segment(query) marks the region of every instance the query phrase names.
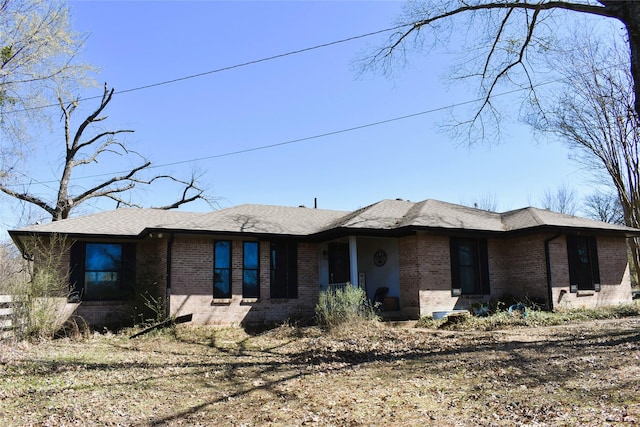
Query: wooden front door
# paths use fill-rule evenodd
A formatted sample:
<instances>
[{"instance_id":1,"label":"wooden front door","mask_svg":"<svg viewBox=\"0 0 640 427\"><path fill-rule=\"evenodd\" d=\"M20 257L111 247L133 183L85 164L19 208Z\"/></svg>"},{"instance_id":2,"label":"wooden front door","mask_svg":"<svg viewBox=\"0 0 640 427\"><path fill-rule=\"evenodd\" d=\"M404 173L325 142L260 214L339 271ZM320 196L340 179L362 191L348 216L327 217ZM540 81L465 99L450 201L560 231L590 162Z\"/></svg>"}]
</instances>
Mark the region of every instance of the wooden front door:
<instances>
[{"instance_id":1,"label":"wooden front door","mask_svg":"<svg viewBox=\"0 0 640 427\"><path fill-rule=\"evenodd\" d=\"M329 243L328 248L329 276L329 283L345 283L350 281L350 266L349 247L348 243Z\"/></svg>"}]
</instances>

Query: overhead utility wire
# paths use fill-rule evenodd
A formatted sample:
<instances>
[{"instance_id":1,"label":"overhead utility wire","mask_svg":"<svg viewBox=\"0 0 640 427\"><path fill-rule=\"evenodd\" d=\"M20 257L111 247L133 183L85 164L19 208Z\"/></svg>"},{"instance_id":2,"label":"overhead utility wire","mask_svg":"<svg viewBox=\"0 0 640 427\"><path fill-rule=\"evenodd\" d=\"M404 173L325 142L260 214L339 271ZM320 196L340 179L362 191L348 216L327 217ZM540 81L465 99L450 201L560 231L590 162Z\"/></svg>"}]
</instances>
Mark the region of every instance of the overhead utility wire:
<instances>
[{"instance_id":1,"label":"overhead utility wire","mask_svg":"<svg viewBox=\"0 0 640 427\"><path fill-rule=\"evenodd\" d=\"M353 131L419 116L474 103L485 99L478 98L473 100L469 100L447 106L439 107L429 110L370 123L302 138L230 152L169 163L148 166L151 169L177 165L224 157L283 146ZM115 93L125 93L168 84L245 66L304 52L353 40L398 29L412 24L405 24L394 27L319 45L269 57L188 76L171 80L125 90ZM75 178L74 180L93 178L128 172L131 171L119 171L108 173L98 174ZM57 179L48 181L32 181L27 185L42 185L60 182ZM497 97L507 95L521 91L521 88L493 95ZM543 86L567 79L556 79L541 83L536 86ZM23 186L28 184L6 184L10 186ZM88 100L100 97L96 96L82 99ZM50 107L52 105L36 107L31 109Z\"/></svg>"},{"instance_id":2,"label":"overhead utility wire","mask_svg":"<svg viewBox=\"0 0 640 427\"><path fill-rule=\"evenodd\" d=\"M301 49L246 62L190 75L169 80L158 82L114 92L116 94L123 94L175 83L231 70L286 57L339 44L348 42L399 29L414 24L403 24L397 26L342 39ZM30 111L47 108L58 107L60 104L50 104L17 110L8 111L2 114L9 114ZM101 98L101 95L89 97L79 99L79 101L86 101Z\"/></svg>"},{"instance_id":3,"label":"overhead utility wire","mask_svg":"<svg viewBox=\"0 0 640 427\"><path fill-rule=\"evenodd\" d=\"M264 58L250 61L209 71L161 82L138 87L121 91L115 93L126 93L150 88L169 84L217 73L256 64L285 57L294 55L351 41L391 31L414 24L403 24L395 27L384 29L339 40L301 49Z\"/></svg>"},{"instance_id":4,"label":"overhead utility wire","mask_svg":"<svg viewBox=\"0 0 640 427\"><path fill-rule=\"evenodd\" d=\"M369 123L352 127L287 141L244 149L220 154L207 156L157 165L152 165L147 168L152 169L189 163L194 163L200 161L231 156L235 155L278 147L321 138L362 129L411 118L474 103L485 100L482 98L476 98L476 99L464 101L446 106L438 107L425 111ZM127 170L86 176L74 178L74 181L82 179L94 178L129 172L131 171ZM522 91L524 88L518 88L493 95L494 98L511 94ZM48 181L32 181L27 185L43 185L60 182L57 180L52 180ZM558 79L554 79L537 84L538 87L555 83L567 79L567 77ZM7 184L7 186L24 186L28 184L23 183L21 184Z\"/></svg>"},{"instance_id":5,"label":"overhead utility wire","mask_svg":"<svg viewBox=\"0 0 640 427\"><path fill-rule=\"evenodd\" d=\"M438 107L429 110L360 125L315 135L282 142L254 147L213 155L200 157L191 159L156 165L151 165L146 169L151 169L178 165L225 157L283 146L321 138L354 131L393 122L407 119L440 111L475 103L485 98L478 98L476 99L464 101L446 106ZM76 181L82 179L94 178L130 172L129 170L121 171L77 177L72 180ZM49 181L34 181L29 183L29 185L41 185L60 182L57 180L51 180ZM509 91L503 92L493 96L496 97L507 95L523 90L521 89L514 89ZM10 184L10 186L18 186L26 184ZM552 83L548 81L546 84Z\"/></svg>"}]
</instances>

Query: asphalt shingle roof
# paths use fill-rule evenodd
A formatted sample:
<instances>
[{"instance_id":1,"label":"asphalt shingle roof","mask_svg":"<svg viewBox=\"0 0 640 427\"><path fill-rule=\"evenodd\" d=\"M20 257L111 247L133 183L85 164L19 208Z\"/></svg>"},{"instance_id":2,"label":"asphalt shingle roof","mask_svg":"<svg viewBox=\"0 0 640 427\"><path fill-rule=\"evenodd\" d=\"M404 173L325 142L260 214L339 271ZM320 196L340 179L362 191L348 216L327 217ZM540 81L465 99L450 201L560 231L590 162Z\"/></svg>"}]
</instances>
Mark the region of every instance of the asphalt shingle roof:
<instances>
[{"instance_id":1,"label":"asphalt shingle roof","mask_svg":"<svg viewBox=\"0 0 640 427\"><path fill-rule=\"evenodd\" d=\"M239 232L266 234L299 235L307 235L316 233L324 229L329 224L339 218L343 217L347 212L341 211L314 209L302 207L289 207L265 205L246 204L204 214L189 224L174 224L172 228L178 228L190 231L206 231Z\"/></svg>"},{"instance_id":2,"label":"asphalt shingle roof","mask_svg":"<svg viewBox=\"0 0 640 427\"><path fill-rule=\"evenodd\" d=\"M49 223L29 226L16 231L23 232L72 234L112 235L119 236L136 236L142 233L147 228L163 227L172 224L189 224L203 213L195 213L154 209L145 209L123 208L84 216L76 217Z\"/></svg>"},{"instance_id":3,"label":"asphalt shingle roof","mask_svg":"<svg viewBox=\"0 0 640 427\"><path fill-rule=\"evenodd\" d=\"M415 204L411 217L405 219L404 226L410 226L455 229L493 231L504 231L501 221L500 214L468 207L430 199Z\"/></svg>"},{"instance_id":4,"label":"asphalt shingle roof","mask_svg":"<svg viewBox=\"0 0 640 427\"><path fill-rule=\"evenodd\" d=\"M637 234L639 230L627 227L580 217L573 216L547 210L531 207L520 209L511 211L501 214L504 225L504 230L509 231L544 226L566 227L573 228L593 228L601 230L618 231L625 231Z\"/></svg>"},{"instance_id":5,"label":"asphalt shingle roof","mask_svg":"<svg viewBox=\"0 0 640 427\"><path fill-rule=\"evenodd\" d=\"M196 213L150 209L120 209L39 225L35 225L9 232L13 234L36 233L55 233L76 235L139 236L147 230L165 230L191 232L224 232L307 236L339 229L354 230L392 230L408 228L471 230L491 232L505 232L523 230L546 226L566 228L589 229L639 235L640 230L530 207L502 213L496 213L430 199L419 202L412 202L401 200L384 200L352 212L305 208L247 204L205 213Z\"/></svg>"}]
</instances>

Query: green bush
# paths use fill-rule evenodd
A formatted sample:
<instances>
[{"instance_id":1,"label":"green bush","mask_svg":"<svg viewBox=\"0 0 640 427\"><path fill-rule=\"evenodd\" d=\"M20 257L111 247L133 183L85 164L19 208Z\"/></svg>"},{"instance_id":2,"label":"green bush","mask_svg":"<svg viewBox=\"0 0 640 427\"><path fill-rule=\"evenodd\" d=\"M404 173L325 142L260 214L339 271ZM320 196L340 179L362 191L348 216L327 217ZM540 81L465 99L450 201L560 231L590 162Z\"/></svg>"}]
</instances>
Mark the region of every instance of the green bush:
<instances>
[{"instance_id":1,"label":"green bush","mask_svg":"<svg viewBox=\"0 0 640 427\"><path fill-rule=\"evenodd\" d=\"M373 320L378 318L375 311L368 300L365 291L360 288L347 283L344 287L329 289L320 293L319 300L315 308L316 320L319 326L325 329L331 329L342 324Z\"/></svg>"}]
</instances>

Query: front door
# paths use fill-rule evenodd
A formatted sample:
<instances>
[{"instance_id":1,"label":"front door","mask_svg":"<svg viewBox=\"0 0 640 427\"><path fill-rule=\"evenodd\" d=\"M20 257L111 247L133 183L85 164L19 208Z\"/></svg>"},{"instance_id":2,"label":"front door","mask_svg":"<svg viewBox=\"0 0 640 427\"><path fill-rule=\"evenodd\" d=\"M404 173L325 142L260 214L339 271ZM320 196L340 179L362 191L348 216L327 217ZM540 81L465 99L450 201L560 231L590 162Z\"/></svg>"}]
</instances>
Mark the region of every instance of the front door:
<instances>
[{"instance_id":1,"label":"front door","mask_svg":"<svg viewBox=\"0 0 640 427\"><path fill-rule=\"evenodd\" d=\"M349 247L348 243L329 243L328 248L329 276L329 283L345 283L350 281L350 266Z\"/></svg>"}]
</instances>

